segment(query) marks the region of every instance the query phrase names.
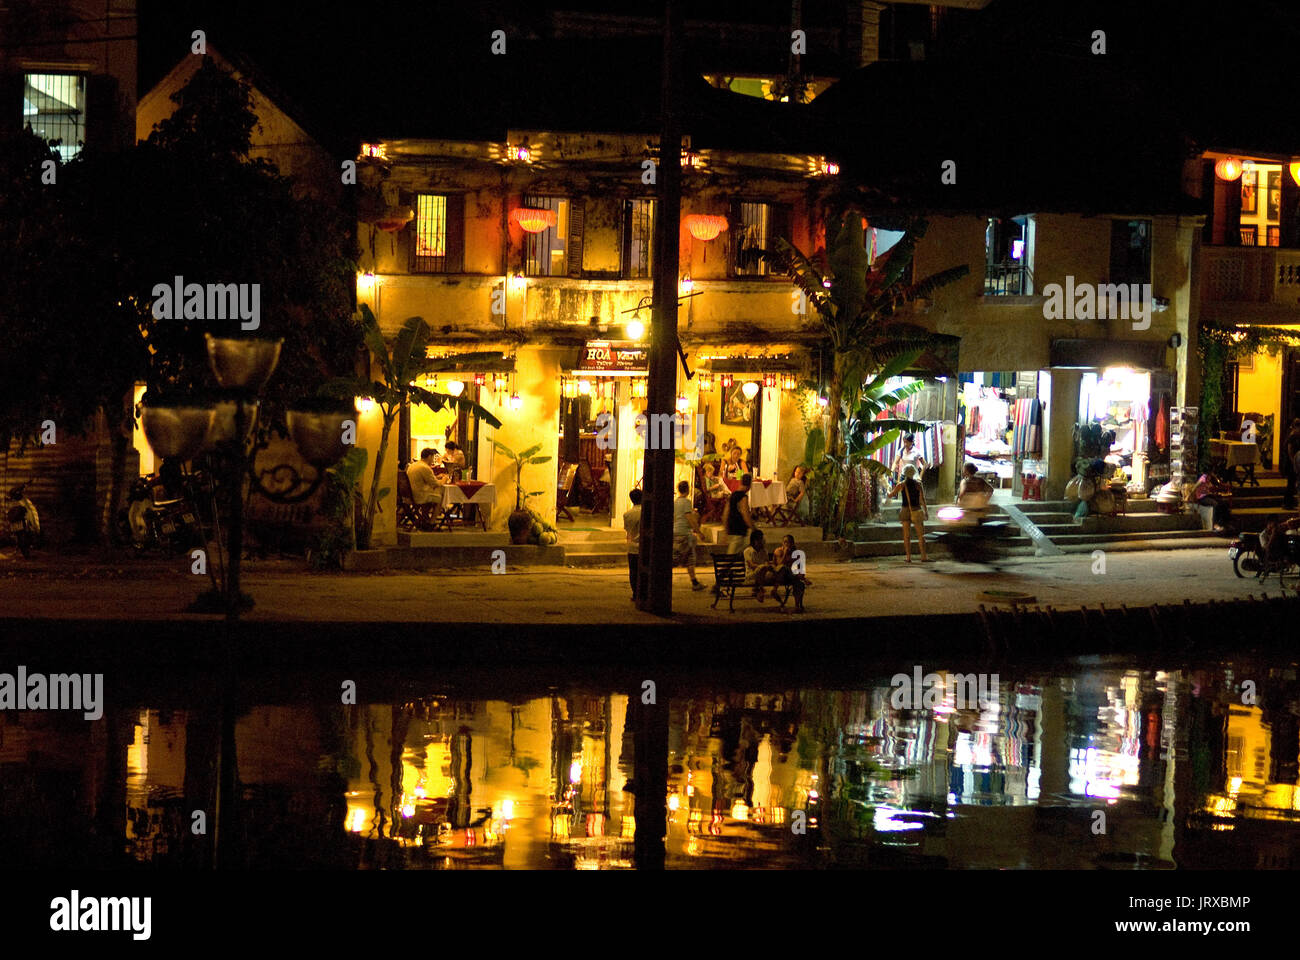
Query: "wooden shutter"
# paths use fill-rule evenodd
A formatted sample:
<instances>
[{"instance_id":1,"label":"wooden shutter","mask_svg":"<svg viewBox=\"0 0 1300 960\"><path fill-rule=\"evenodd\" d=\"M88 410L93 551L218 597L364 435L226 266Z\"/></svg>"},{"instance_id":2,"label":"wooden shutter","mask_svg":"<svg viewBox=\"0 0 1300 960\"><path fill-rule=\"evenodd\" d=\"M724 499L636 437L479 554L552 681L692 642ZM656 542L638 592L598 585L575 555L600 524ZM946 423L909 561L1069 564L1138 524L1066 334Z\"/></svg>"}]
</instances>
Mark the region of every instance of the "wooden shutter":
<instances>
[{"instance_id":1,"label":"wooden shutter","mask_svg":"<svg viewBox=\"0 0 1300 960\"><path fill-rule=\"evenodd\" d=\"M568 275L572 277L581 276L583 260L583 231L585 211L583 200L579 198L573 198L570 202L567 245Z\"/></svg>"},{"instance_id":2,"label":"wooden shutter","mask_svg":"<svg viewBox=\"0 0 1300 960\"><path fill-rule=\"evenodd\" d=\"M766 247L769 252L775 251L777 238L782 238L792 243L792 208L788 205L774 204L770 206L769 227L769 233L766 242ZM778 276L787 275L777 266L770 256L765 258L767 262L769 274Z\"/></svg>"},{"instance_id":3,"label":"wooden shutter","mask_svg":"<svg viewBox=\"0 0 1300 960\"><path fill-rule=\"evenodd\" d=\"M740 243L740 236L742 223L741 204L740 200L734 198L730 203L728 218L728 236L727 240L728 258L728 273L733 276L737 274L738 255Z\"/></svg>"},{"instance_id":4,"label":"wooden shutter","mask_svg":"<svg viewBox=\"0 0 1300 960\"><path fill-rule=\"evenodd\" d=\"M447 196L446 209L446 239L445 248L446 252L444 273L457 273L464 272L464 221L465 199L464 195L453 194Z\"/></svg>"},{"instance_id":5,"label":"wooden shutter","mask_svg":"<svg viewBox=\"0 0 1300 960\"><path fill-rule=\"evenodd\" d=\"M121 132L126 119L118 115L117 104L117 81L115 77L102 74L92 74L87 77L86 88L86 114L84 134L87 147L97 150L115 150L122 146ZM132 141L134 137L134 119L130 118Z\"/></svg>"},{"instance_id":6,"label":"wooden shutter","mask_svg":"<svg viewBox=\"0 0 1300 960\"><path fill-rule=\"evenodd\" d=\"M630 276L632 271L631 256L631 242L633 227L632 219L633 211L633 203L630 199L623 201L622 231L620 246L620 277L626 278Z\"/></svg>"}]
</instances>

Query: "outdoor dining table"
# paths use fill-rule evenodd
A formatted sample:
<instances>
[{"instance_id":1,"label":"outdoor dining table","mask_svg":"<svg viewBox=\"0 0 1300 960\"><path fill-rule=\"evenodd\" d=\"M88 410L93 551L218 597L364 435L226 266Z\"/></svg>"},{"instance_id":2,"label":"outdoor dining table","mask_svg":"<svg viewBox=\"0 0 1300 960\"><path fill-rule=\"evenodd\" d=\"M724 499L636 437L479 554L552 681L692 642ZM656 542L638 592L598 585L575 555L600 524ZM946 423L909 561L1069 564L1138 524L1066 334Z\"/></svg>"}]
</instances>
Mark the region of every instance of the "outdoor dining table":
<instances>
[{"instance_id":1,"label":"outdoor dining table","mask_svg":"<svg viewBox=\"0 0 1300 960\"><path fill-rule=\"evenodd\" d=\"M494 483L475 481L461 481L444 484L442 501L444 525L449 527L453 518L459 516L463 523L472 523L476 521L466 519L464 508L469 505L475 508L477 521L486 532L486 522L496 498L496 488Z\"/></svg>"},{"instance_id":2,"label":"outdoor dining table","mask_svg":"<svg viewBox=\"0 0 1300 960\"><path fill-rule=\"evenodd\" d=\"M778 523L774 509L786 505L786 487L784 482L776 479L760 479L754 478L749 493L750 510L755 519L764 519L771 523ZM724 480L727 487L733 492L741 488L738 480L729 478Z\"/></svg>"},{"instance_id":3,"label":"outdoor dining table","mask_svg":"<svg viewBox=\"0 0 1300 960\"><path fill-rule=\"evenodd\" d=\"M1255 476L1255 467L1260 461L1258 446L1255 442L1247 442L1218 439L1210 439L1209 444L1210 456L1215 465L1220 467L1230 482L1243 486L1248 482L1255 486L1260 486ZM1237 471L1240 467L1243 475L1238 480Z\"/></svg>"}]
</instances>

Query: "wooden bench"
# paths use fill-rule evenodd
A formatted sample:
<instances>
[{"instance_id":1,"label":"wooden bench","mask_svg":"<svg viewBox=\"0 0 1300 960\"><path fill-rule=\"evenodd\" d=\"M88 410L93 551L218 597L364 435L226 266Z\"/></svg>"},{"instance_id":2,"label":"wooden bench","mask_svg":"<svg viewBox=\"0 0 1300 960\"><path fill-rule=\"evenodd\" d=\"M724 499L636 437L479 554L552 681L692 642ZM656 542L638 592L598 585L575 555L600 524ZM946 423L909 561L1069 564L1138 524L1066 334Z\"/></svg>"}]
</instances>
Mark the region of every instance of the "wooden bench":
<instances>
[{"instance_id":1,"label":"wooden bench","mask_svg":"<svg viewBox=\"0 0 1300 960\"><path fill-rule=\"evenodd\" d=\"M746 563L742 554L712 554L715 579L714 593L715 597L712 607L716 608L718 602L724 594L729 596L729 611L734 613L734 602L737 589L746 588L752 591L755 585L751 583L746 583ZM786 585L784 596L777 596L778 587L774 589L774 597L780 607L784 608L792 589ZM757 600L751 593L750 598Z\"/></svg>"}]
</instances>

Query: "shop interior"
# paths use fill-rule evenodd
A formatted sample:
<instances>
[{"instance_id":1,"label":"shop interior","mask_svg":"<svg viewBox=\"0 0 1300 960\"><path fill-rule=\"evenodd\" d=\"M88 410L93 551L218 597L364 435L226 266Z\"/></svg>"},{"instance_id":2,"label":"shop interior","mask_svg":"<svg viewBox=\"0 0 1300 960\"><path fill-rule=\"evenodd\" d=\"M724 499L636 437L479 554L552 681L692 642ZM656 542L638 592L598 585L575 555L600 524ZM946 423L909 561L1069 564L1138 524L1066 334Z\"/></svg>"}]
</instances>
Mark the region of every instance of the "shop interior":
<instances>
[{"instance_id":1,"label":"shop interior","mask_svg":"<svg viewBox=\"0 0 1300 960\"><path fill-rule=\"evenodd\" d=\"M1082 373L1078 422L1097 422L1104 431L1113 431L1115 436L1105 460L1121 468L1136 484L1144 485L1147 472L1147 454L1149 446L1151 425L1149 421L1151 377L1149 372L1125 367L1109 367L1099 372L1091 371Z\"/></svg>"},{"instance_id":2,"label":"shop interior","mask_svg":"<svg viewBox=\"0 0 1300 960\"><path fill-rule=\"evenodd\" d=\"M1017 471L1023 476L1041 477L1044 471L1042 456L1044 439L1043 410L1039 397L1050 395L1048 374L1035 372L991 371L959 374L960 388L958 407L959 441L964 462L975 463L978 474L998 489L1016 489Z\"/></svg>"}]
</instances>

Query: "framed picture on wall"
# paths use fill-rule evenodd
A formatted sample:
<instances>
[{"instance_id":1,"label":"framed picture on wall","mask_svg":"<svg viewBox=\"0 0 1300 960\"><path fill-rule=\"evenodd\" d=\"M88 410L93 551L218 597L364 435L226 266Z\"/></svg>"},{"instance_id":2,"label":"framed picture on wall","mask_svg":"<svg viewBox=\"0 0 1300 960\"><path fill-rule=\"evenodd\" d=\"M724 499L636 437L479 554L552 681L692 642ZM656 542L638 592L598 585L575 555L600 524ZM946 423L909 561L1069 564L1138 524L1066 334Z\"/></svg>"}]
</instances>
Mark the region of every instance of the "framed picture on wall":
<instances>
[{"instance_id":1,"label":"framed picture on wall","mask_svg":"<svg viewBox=\"0 0 1300 960\"><path fill-rule=\"evenodd\" d=\"M721 421L723 425L738 426L752 426L754 419L754 407L756 400L747 399L742 391L743 381L737 380L732 386L726 389L721 414Z\"/></svg>"},{"instance_id":2,"label":"framed picture on wall","mask_svg":"<svg viewBox=\"0 0 1300 960\"><path fill-rule=\"evenodd\" d=\"M1268 197L1267 216L1269 220L1280 220L1280 202L1281 198L1280 181L1280 173L1270 173L1268 177Z\"/></svg>"},{"instance_id":3,"label":"framed picture on wall","mask_svg":"<svg viewBox=\"0 0 1300 960\"><path fill-rule=\"evenodd\" d=\"M1244 215L1257 213L1257 194L1254 171L1247 171L1242 174L1241 181L1241 212Z\"/></svg>"}]
</instances>

